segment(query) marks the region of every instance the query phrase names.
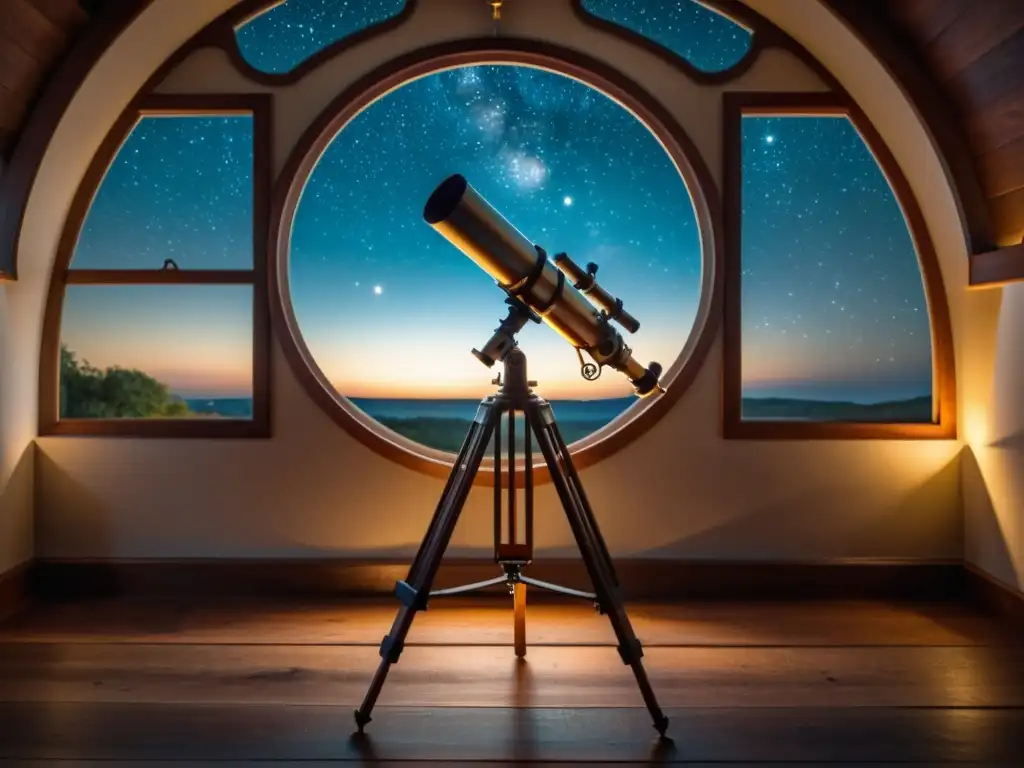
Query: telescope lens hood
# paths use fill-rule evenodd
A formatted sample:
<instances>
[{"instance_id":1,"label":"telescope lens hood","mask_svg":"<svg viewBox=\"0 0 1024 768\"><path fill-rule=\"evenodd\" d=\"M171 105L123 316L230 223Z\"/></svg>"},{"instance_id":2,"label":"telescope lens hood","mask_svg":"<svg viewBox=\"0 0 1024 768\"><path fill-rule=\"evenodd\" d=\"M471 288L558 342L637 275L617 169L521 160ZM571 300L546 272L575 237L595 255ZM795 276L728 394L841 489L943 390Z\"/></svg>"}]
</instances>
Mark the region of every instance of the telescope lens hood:
<instances>
[{"instance_id":1,"label":"telescope lens hood","mask_svg":"<svg viewBox=\"0 0 1024 768\"><path fill-rule=\"evenodd\" d=\"M431 195L425 205L423 213L424 220L431 225L437 224L447 219L459 204L468 186L467 180L460 174L454 174L443 180Z\"/></svg>"}]
</instances>

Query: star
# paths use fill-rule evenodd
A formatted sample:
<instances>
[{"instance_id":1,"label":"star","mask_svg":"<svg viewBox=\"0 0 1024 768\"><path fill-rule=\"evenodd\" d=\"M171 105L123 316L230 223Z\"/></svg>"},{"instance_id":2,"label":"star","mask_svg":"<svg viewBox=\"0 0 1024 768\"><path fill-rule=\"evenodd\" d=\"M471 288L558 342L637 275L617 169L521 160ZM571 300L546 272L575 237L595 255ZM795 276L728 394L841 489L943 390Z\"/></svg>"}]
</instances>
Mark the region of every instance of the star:
<instances>
[{"instance_id":1,"label":"star","mask_svg":"<svg viewBox=\"0 0 1024 768\"><path fill-rule=\"evenodd\" d=\"M563 205L567 207L571 207L572 206L574 201L572 197L567 195L563 199Z\"/></svg>"},{"instance_id":2,"label":"star","mask_svg":"<svg viewBox=\"0 0 1024 768\"><path fill-rule=\"evenodd\" d=\"M766 144L771 145L775 143L776 136L769 134L765 136L765 140Z\"/></svg>"},{"instance_id":3,"label":"star","mask_svg":"<svg viewBox=\"0 0 1024 768\"><path fill-rule=\"evenodd\" d=\"M382 295L383 291L383 287L380 285L375 285L373 288L373 293L378 296Z\"/></svg>"}]
</instances>

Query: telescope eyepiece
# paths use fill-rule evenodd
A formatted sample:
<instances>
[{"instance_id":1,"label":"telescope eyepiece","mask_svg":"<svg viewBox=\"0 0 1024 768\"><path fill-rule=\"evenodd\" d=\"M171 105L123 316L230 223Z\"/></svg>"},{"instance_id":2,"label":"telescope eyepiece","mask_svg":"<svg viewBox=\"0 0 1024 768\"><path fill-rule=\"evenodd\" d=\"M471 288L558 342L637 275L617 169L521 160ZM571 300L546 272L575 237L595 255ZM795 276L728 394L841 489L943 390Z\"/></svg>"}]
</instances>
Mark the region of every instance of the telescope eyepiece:
<instances>
[{"instance_id":1,"label":"telescope eyepiece","mask_svg":"<svg viewBox=\"0 0 1024 768\"><path fill-rule=\"evenodd\" d=\"M634 385L637 396L644 397L653 393L660 389L659 379L663 370L661 365L656 362L651 362L641 378L630 381Z\"/></svg>"}]
</instances>

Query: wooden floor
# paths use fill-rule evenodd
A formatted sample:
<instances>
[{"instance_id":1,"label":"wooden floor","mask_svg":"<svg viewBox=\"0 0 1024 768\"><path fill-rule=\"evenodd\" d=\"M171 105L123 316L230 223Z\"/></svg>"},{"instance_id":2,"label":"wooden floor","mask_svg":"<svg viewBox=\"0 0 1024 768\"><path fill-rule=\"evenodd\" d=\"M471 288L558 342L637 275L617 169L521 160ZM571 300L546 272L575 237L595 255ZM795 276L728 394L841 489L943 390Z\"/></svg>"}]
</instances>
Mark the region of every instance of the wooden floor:
<instances>
[{"instance_id":1,"label":"wooden floor","mask_svg":"<svg viewBox=\"0 0 1024 768\"><path fill-rule=\"evenodd\" d=\"M618 658L608 620L584 605L534 604L528 610L529 650L524 664L513 655L511 600L449 600L418 616L401 660L388 678L364 739L352 738L353 714L378 663L377 647L395 615L394 601L296 604L108 600L40 606L0 626L0 765L150 766L325 765L346 761L394 765L510 765L522 762L724 765L877 765L905 763L1024 766L1024 638L959 604L846 603L631 605L628 610L645 648L645 667L671 722L668 741L658 741L629 670Z\"/></svg>"}]
</instances>

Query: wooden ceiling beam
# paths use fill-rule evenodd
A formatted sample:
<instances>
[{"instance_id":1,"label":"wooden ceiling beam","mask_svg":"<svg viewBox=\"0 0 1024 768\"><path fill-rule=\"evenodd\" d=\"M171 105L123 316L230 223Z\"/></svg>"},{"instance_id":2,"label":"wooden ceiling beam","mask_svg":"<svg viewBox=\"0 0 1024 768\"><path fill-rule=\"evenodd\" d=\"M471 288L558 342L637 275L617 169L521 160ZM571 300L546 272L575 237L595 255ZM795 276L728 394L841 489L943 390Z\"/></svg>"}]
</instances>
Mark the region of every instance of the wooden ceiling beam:
<instances>
[{"instance_id":1,"label":"wooden ceiling beam","mask_svg":"<svg viewBox=\"0 0 1024 768\"><path fill-rule=\"evenodd\" d=\"M969 286L973 289L987 289L999 287L1016 282L1024 282L1024 242L1016 245L1004 247L990 252L978 254L971 257Z\"/></svg>"}]
</instances>

